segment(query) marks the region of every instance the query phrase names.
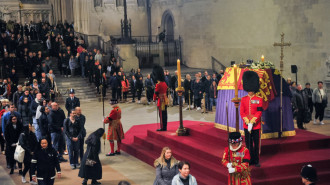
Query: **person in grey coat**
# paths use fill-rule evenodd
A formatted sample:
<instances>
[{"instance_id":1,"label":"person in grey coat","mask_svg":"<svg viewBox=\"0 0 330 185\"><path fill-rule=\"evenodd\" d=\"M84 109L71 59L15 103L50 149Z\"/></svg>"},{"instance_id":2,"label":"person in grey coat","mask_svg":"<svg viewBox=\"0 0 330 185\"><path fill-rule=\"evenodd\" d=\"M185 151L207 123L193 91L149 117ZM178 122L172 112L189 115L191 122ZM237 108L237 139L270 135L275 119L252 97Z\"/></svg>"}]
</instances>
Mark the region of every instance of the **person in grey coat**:
<instances>
[{"instance_id":1,"label":"person in grey coat","mask_svg":"<svg viewBox=\"0 0 330 185\"><path fill-rule=\"evenodd\" d=\"M179 172L181 173L179 173L173 177L172 184L170 185L197 185L197 182L195 177L190 174L190 164L186 161L182 161L178 164Z\"/></svg>"},{"instance_id":2,"label":"person in grey coat","mask_svg":"<svg viewBox=\"0 0 330 185\"><path fill-rule=\"evenodd\" d=\"M177 167L178 161L172 156L172 152L170 148L168 147L164 147L162 150L160 157L155 160L154 165L156 169L156 178L153 185L171 185L172 180L175 175L178 174L178 165Z\"/></svg>"},{"instance_id":3,"label":"person in grey coat","mask_svg":"<svg viewBox=\"0 0 330 185\"><path fill-rule=\"evenodd\" d=\"M327 93L326 89L323 88L323 82L321 81L318 82L318 87L314 89L312 96L312 100L314 104L315 108L315 112L316 112L314 120L314 124L317 124L316 120L319 118L320 123L318 123L322 125L324 124L323 120L325 108L327 107L328 100L327 99Z\"/></svg>"}]
</instances>

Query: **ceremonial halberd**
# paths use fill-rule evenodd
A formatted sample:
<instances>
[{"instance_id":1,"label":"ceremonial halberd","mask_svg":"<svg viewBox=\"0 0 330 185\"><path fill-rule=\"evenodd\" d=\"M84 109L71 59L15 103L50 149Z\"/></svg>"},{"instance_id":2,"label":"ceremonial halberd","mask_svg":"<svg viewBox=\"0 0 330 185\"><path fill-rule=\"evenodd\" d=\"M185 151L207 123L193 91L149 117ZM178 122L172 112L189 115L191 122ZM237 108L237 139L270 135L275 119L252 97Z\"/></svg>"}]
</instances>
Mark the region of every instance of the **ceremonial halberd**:
<instances>
[{"instance_id":1,"label":"ceremonial halberd","mask_svg":"<svg viewBox=\"0 0 330 185\"><path fill-rule=\"evenodd\" d=\"M242 97L248 94L243 90L242 79L243 73L248 70L252 70L258 73L260 80L260 89L257 95L263 98L264 102L263 107L264 111L263 114L262 119L264 123L262 126L263 133L261 138L277 138L280 130L280 80L281 80L279 71L275 69L258 69L238 68L238 97ZM231 100L235 95L234 88L235 90L234 81L234 71L232 67L228 67L218 85L218 93L217 106L215 120L215 127L226 130L227 121L226 118L226 102L228 102L228 106L229 112L228 117L230 129L234 132L235 124L235 107ZM291 103L291 93L288 85L283 79L283 131L282 136L285 137L290 136L294 136L295 134L293 119ZM239 121L239 129L243 135L243 122L241 118Z\"/></svg>"}]
</instances>

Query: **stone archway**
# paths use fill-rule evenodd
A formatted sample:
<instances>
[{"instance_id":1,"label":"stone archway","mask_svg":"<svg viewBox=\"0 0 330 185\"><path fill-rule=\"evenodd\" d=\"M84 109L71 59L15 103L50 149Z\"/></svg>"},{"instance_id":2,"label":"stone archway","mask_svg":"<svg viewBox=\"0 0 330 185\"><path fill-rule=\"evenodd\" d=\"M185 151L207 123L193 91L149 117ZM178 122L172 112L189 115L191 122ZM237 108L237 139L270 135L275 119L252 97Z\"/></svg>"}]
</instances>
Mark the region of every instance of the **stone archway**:
<instances>
[{"instance_id":1,"label":"stone archway","mask_svg":"<svg viewBox=\"0 0 330 185\"><path fill-rule=\"evenodd\" d=\"M166 31L165 34L166 35L165 40L168 41L173 41L174 39L174 31L175 23L173 15L171 11L170 10L166 10L163 15L162 18L162 24L160 32L164 31L164 30Z\"/></svg>"}]
</instances>

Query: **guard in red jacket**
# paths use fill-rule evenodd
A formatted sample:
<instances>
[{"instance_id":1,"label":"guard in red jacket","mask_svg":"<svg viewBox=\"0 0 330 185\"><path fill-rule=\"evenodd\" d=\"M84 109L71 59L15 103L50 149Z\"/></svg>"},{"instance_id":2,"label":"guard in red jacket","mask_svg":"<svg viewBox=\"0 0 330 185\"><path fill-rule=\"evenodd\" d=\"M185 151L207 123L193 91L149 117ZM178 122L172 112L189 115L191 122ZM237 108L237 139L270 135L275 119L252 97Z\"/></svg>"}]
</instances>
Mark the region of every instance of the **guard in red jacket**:
<instances>
[{"instance_id":1,"label":"guard in red jacket","mask_svg":"<svg viewBox=\"0 0 330 185\"><path fill-rule=\"evenodd\" d=\"M246 146L249 150L251 155L251 159L250 164L254 164L256 167L260 167L259 160L259 144L261 124L262 109L263 99L254 94L259 91L259 77L257 73L253 71L246 71L243 75L243 89L248 92L247 96L242 97L241 101L240 110L240 114L244 122L243 126L245 134L245 140Z\"/></svg>"},{"instance_id":2,"label":"guard in red jacket","mask_svg":"<svg viewBox=\"0 0 330 185\"><path fill-rule=\"evenodd\" d=\"M114 154L120 155L121 140L124 139L124 133L121 121L120 122L121 116L121 110L118 105L113 105L113 109L110 113L109 116L104 119L104 123L107 124L108 122L109 126L108 129L107 140L109 140L110 144L111 152L105 155L107 156L111 156L116 155ZM118 141L117 142L117 149L114 153L114 140Z\"/></svg>"},{"instance_id":3,"label":"guard in red jacket","mask_svg":"<svg viewBox=\"0 0 330 185\"><path fill-rule=\"evenodd\" d=\"M229 135L229 142L230 146L225 148L225 149L222 160L222 165L228 168L229 175L228 178L228 184L231 185L251 185L250 170L249 165L250 159L250 155L249 151L246 147L242 146L242 140L243 140L240 133L238 132L231 132Z\"/></svg>"},{"instance_id":4,"label":"guard in red jacket","mask_svg":"<svg viewBox=\"0 0 330 185\"><path fill-rule=\"evenodd\" d=\"M157 104L160 120L160 129L156 130L159 131L166 131L167 129L167 104L168 106L167 90L168 86L166 85L165 80L164 72L161 66L157 65L155 66L154 66L152 74L153 78L153 80L157 82L155 89L155 92L153 98L156 102L157 99Z\"/></svg>"}]
</instances>

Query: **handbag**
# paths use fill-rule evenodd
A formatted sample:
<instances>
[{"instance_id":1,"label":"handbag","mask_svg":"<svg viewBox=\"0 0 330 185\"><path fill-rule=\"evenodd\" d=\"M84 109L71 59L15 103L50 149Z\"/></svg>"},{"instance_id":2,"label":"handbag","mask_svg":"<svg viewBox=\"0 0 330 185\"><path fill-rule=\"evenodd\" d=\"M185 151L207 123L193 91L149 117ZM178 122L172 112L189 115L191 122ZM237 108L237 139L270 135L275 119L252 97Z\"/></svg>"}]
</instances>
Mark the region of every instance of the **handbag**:
<instances>
[{"instance_id":1,"label":"handbag","mask_svg":"<svg viewBox=\"0 0 330 185\"><path fill-rule=\"evenodd\" d=\"M14 155L14 159L19 162L22 163L24 159L25 154L25 150L21 147L22 146L18 144L20 143L17 143Z\"/></svg>"},{"instance_id":2,"label":"handbag","mask_svg":"<svg viewBox=\"0 0 330 185\"><path fill-rule=\"evenodd\" d=\"M98 163L94 160L86 158L88 159L86 160L85 165L88 166L93 167L94 165L94 164ZM88 157L89 155L90 154L87 155ZM89 152L90 153L90 149Z\"/></svg>"}]
</instances>

